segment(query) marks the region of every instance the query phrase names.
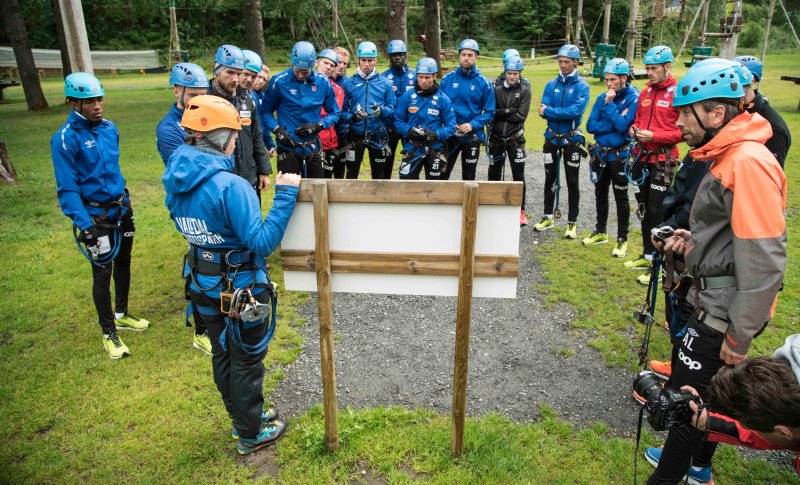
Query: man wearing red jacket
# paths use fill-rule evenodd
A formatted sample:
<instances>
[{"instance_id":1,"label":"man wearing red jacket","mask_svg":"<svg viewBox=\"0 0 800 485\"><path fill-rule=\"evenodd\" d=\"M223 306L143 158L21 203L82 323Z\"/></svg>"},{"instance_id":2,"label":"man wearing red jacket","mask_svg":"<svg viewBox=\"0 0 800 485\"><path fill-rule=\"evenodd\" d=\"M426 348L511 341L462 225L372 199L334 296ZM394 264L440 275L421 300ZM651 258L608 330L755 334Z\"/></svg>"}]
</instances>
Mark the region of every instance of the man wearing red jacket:
<instances>
[{"instance_id":1,"label":"man wearing red jacket","mask_svg":"<svg viewBox=\"0 0 800 485\"><path fill-rule=\"evenodd\" d=\"M323 162L324 178L344 178L345 164L337 150L338 144L338 138L336 130L336 126L332 126L327 129L323 130L319 133L324 153ZM337 105L342 108L344 100L344 89L336 83L333 78L339 61L339 55L332 49L323 49L317 57L316 70L329 79L334 91ZM321 115L323 118L326 114L325 109L321 108Z\"/></svg>"},{"instance_id":2,"label":"man wearing red jacket","mask_svg":"<svg viewBox=\"0 0 800 485\"><path fill-rule=\"evenodd\" d=\"M735 366L722 368L712 379L709 387L710 405L715 412L709 413L705 408L698 414L698 406L694 403L689 404L693 411L692 425L700 431L706 431L707 441L718 442L756 449L782 449L800 452L800 333L787 337L784 345L775 352L774 357L759 357L747 360ZM683 390L699 395L695 389L684 385ZM800 454L796 461L797 472L800 476Z\"/></svg>"},{"instance_id":3,"label":"man wearing red jacket","mask_svg":"<svg viewBox=\"0 0 800 485\"><path fill-rule=\"evenodd\" d=\"M632 168L633 179L641 183L635 195L638 205L637 213L641 219L643 251L639 258L624 263L625 269L646 270L650 267L651 254L655 249L650 237L651 229L658 226L664 219L661 209L662 202L672 182L679 153L676 144L682 141L681 131L677 128L678 110L672 106L672 102L677 82L671 75L671 68L673 57L671 49L666 46L656 46L647 51L644 60L649 81L646 88L641 91L635 119L629 133L638 143L631 156L639 160ZM646 286L649 282L649 271L639 277L638 281Z\"/></svg>"}]
</instances>

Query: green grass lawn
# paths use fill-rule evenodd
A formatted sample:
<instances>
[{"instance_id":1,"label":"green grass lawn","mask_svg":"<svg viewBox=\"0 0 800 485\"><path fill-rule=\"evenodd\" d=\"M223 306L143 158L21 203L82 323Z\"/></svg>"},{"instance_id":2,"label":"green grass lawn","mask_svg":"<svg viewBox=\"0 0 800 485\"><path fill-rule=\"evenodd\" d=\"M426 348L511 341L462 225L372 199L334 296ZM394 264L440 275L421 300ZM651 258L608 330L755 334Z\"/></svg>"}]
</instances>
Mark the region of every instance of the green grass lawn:
<instances>
[{"instance_id":1,"label":"green grass lawn","mask_svg":"<svg viewBox=\"0 0 800 485\"><path fill-rule=\"evenodd\" d=\"M48 140L67 116L59 80L51 78L43 86L53 108L45 114L27 114L21 88L6 90L7 101L0 105L0 134L20 175L18 184L0 186L0 292L0 400L0 437L5 442L0 457L0 483L136 481L145 483L277 481L260 460L237 460L229 434L230 424L212 380L210 360L190 347L191 331L183 326L184 303L180 267L185 244L173 227L163 206L162 163L155 149L154 127L173 102L166 75L123 75L115 78L101 76L107 91L106 116L119 126L122 152L121 162L136 212L137 234L134 248L131 311L154 322L146 333L122 335L134 355L119 362L105 357L91 297L91 272L73 244L69 224L57 205ZM456 461L449 456L450 419L425 410L386 408L340 412L341 451L333 455L324 451L321 409L315 408L292 422L272 461L279 466L281 483L365 482L380 475L392 483L615 483L632 481L633 440L615 437L603 422L581 430L559 419L554 411L543 408L541 422L518 425L499 415L467 420L464 455ZM545 288L548 302L566 302L576 307L575 331L584 331L609 365L631 367L639 333L628 317L643 293L616 261L573 243L556 241L537 252L550 284ZM296 360L303 341L296 329L306 324L295 311L307 295L281 291L279 327L265 364L269 370L264 391L268 393L282 377L282 366ZM732 447L723 447L714 462L718 483L800 483L791 471L779 470L763 460L743 461ZM798 325L797 263L792 257L776 320L754 346L753 354L768 352ZM771 57L763 89L797 133L800 117L795 111L800 87L777 80L780 74L798 74L791 55ZM796 192L800 157L795 146L786 165L790 186L790 252L797 255ZM556 74L555 63L526 68L537 105L544 83ZM533 114L528 120L530 147L539 149L544 123ZM652 354L666 355L666 338L658 333ZM281 284L281 261L272 257L273 276ZM638 479L645 480L651 468L641 460ZM603 91L602 84L591 82L593 97ZM645 435L645 444L658 443L652 436ZM496 75L500 69L486 69L487 75Z\"/></svg>"}]
</instances>

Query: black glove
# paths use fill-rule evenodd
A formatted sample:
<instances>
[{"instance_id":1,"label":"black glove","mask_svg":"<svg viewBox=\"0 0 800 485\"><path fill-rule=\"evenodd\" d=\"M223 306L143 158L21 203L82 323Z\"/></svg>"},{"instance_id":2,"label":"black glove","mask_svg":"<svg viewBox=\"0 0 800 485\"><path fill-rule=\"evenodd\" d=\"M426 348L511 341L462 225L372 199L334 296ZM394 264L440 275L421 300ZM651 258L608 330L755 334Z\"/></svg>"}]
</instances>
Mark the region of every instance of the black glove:
<instances>
[{"instance_id":1,"label":"black glove","mask_svg":"<svg viewBox=\"0 0 800 485\"><path fill-rule=\"evenodd\" d=\"M414 127L409 130L409 138L412 140L421 141L425 139L426 132L425 128L419 127Z\"/></svg>"},{"instance_id":2,"label":"black glove","mask_svg":"<svg viewBox=\"0 0 800 485\"><path fill-rule=\"evenodd\" d=\"M286 130L278 125L273 131L275 138L276 143L283 146L283 147L292 148L296 146L296 142Z\"/></svg>"},{"instance_id":3,"label":"black glove","mask_svg":"<svg viewBox=\"0 0 800 485\"><path fill-rule=\"evenodd\" d=\"M381 107L378 105L373 105L370 107L372 111L369 115L369 116L376 117L380 117L381 115Z\"/></svg>"},{"instance_id":4,"label":"black glove","mask_svg":"<svg viewBox=\"0 0 800 485\"><path fill-rule=\"evenodd\" d=\"M366 111L362 109L358 109L352 116L351 119L355 121L362 121L367 118L369 117L369 115Z\"/></svg>"},{"instance_id":5,"label":"black glove","mask_svg":"<svg viewBox=\"0 0 800 485\"><path fill-rule=\"evenodd\" d=\"M311 136L317 133L322 130L323 126L321 122L314 123L306 123L301 125L294 130L295 135L299 137L306 138Z\"/></svg>"},{"instance_id":6,"label":"black glove","mask_svg":"<svg viewBox=\"0 0 800 485\"><path fill-rule=\"evenodd\" d=\"M438 139L438 135L433 131L429 129L425 128L423 128L425 141L435 141Z\"/></svg>"},{"instance_id":7,"label":"black glove","mask_svg":"<svg viewBox=\"0 0 800 485\"><path fill-rule=\"evenodd\" d=\"M93 225L88 228L78 233L78 238L79 242L83 243L88 247L97 246L98 242L98 232L96 227L97 226Z\"/></svg>"}]
</instances>

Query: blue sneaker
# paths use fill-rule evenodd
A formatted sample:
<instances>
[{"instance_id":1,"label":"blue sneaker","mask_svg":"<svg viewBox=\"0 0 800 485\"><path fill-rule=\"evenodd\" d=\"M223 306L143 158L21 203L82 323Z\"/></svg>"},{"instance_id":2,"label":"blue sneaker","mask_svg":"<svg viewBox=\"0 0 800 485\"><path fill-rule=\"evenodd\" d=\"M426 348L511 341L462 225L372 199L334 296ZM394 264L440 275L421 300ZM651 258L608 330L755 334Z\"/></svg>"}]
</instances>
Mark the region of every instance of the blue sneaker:
<instances>
[{"instance_id":1,"label":"blue sneaker","mask_svg":"<svg viewBox=\"0 0 800 485\"><path fill-rule=\"evenodd\" d=\"M274 407L270 407L263 411L261 417L262 427L266 425L266 424L275 420L279 417L278 411ZM238 432L235 427L232 427L231 434L231 438L235 441L239 440L239 436Z\"/></svg>"},{"instance_id":2,"label":"blue sneaker","mask_svg":"<svg viewBox=\"0 0 800 485\"><path fill-rule=\"evenodd\" d=\"M238 453L241 455L247 455L276 442L281 439L285 432L287 425L285 421L279 420L275 420L265 424L258 436L253 439L239 438L238 445Z\"/></svg>"},{"instance_id":3,"label":"blue sneaker","mask_svg":"<svg viewBox=\"0 0 800 485\"><path fill-rule=\"evenodd\" d=\"M713 475L711 467L703 467L698 470L691 466L688 476L688 483L692 485L714 485ZM645 452L645 457L648 462L656 468L658 464L662 453L662 448L647 448ZM682 480L687 478L685 475Z\"/></svg>"}]
</instances>

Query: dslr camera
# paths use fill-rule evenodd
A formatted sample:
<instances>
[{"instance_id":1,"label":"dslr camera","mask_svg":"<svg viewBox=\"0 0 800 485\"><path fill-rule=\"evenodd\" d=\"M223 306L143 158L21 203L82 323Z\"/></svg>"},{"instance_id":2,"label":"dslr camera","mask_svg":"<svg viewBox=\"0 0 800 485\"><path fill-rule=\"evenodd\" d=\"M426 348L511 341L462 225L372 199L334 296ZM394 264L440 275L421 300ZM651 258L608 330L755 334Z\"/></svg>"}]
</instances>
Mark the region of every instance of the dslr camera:
<instances>
[{"instance_id":1,"label":"dslr camera","mask_svg":"<svg viewBox=\"0 0 800 485\"><path fill-rule=\"evenodd\" d=\"M655 431L664 431L689 423L693 414L689 406L689 402L693 401L702 408L702 402L700 398L688 392L678 391L668 387L662 389L660 381L652 372L642 371L636 377L633 384L635 392L646 399L645 408L649 414L648 421Z\"/></svg>"}]
</instances>

